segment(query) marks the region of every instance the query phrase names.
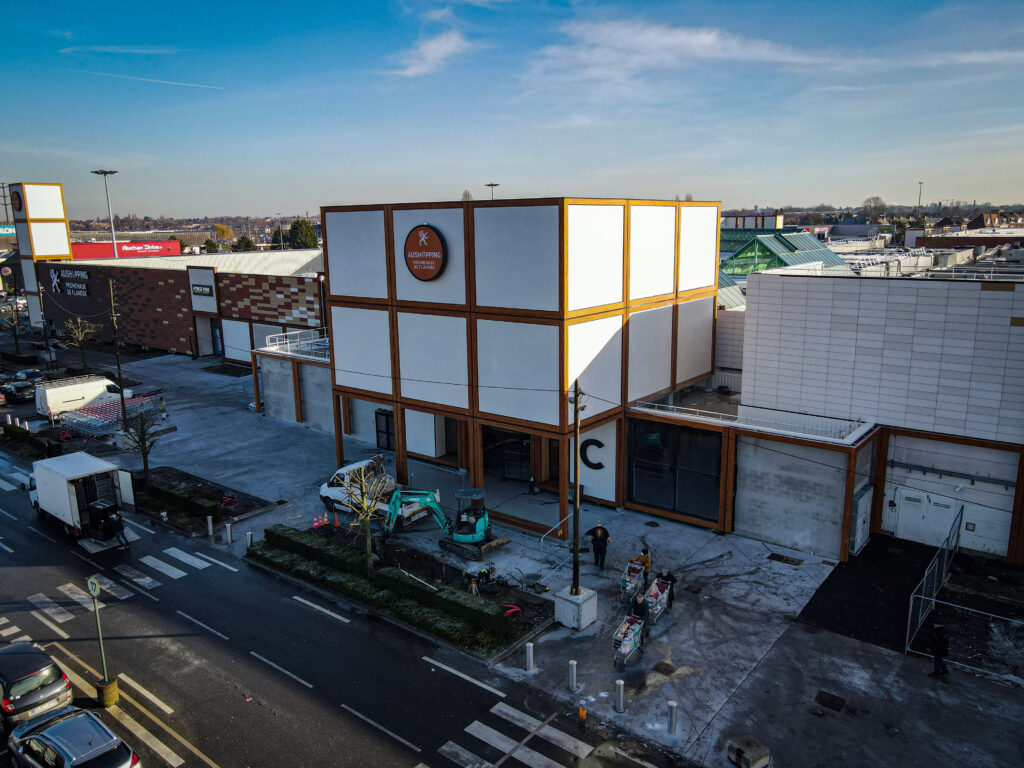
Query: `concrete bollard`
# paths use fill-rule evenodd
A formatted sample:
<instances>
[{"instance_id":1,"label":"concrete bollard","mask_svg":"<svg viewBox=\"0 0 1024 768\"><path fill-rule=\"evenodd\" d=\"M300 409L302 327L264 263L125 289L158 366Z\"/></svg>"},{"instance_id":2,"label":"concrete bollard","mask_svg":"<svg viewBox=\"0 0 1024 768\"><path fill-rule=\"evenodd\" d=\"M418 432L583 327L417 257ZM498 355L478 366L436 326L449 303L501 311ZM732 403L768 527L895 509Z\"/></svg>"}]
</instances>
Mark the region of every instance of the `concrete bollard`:
<instances>
[{"instance_id":1,"label":"concrete bollard","mask_svg":"<svg viewBox=\"0 0 1024 768\"><path fill-rule=\"evenodd\" d=\"M615 681L616 689L615 693L614 710L619 713L625 712L625 704L624 681L625 680L619 679Z\"/></svg>"},{"instance_id":2,"label":"concrete bollard","mask_svg":"<svg viewBox=\"0 0 1024 768\"><path fill-rule=\"evenodd\" d=\"M225 541L229 544L233 543L232 532L232 523L225 523Z\"/></svg>"},{"instance_id":3,"label":"concrete bollard","mask_svg":"<svg viewBox=\"0 0 1024 768\"><path fill-rule=\"evenodd\" d=\"M212 515L208 515L206 518L207 524L207 528L208 536L212 538L214 534L213 519Z\"/></svg>"},{"instance_id":4,"label":"concrete bollard","mask_svg":"<svg viewBox=\"0 0 1024 768\"><path fill-rule=\"evenodd\" d=\"M254 535L252 531L246 531L246 542L247 548L251 548L253 545Z\"/></svg>"},{"instance_id":5,"label":"concrete bollard","mask_svg":"<svg viewBox=\"0 0 1024 768\"><path fill-rule=\"evenodd\" d=\"M5 415L5 424L9 425L13 423L12 422L11 414L9 413Z\"/></svg>"},{"instance_id":6,"label":"concrete bollard","mask_svg":"<svg viewBox=\"0 0 1024 768\"><path fill-rule=\"evenodd\" d=\"M535 671L534 644L530 642L525 643L526 655L526 671L531 672Z\"/></svg>"},{"instance_id":7,"label":"concrete bollard","mask_svg":"<svg viewBox=\"0 0 1024 768\"><path fill-rule=\"evenodd\" d=\"M568 690L575 693L578 689L577 678L577 660L569 660L569 675Z\"/></svg>"},{"instance_id":8,"label":"concrete bollard","mask_svg":"<svg viewBox=\"0 0 1024 768\"><path fill-rule=\"evenodd\" d=\"M671 735L676 733L677 727L677 711L678 705L676 701L670 700L668 703L668 733Z\"/></svg>"}]
</instances>

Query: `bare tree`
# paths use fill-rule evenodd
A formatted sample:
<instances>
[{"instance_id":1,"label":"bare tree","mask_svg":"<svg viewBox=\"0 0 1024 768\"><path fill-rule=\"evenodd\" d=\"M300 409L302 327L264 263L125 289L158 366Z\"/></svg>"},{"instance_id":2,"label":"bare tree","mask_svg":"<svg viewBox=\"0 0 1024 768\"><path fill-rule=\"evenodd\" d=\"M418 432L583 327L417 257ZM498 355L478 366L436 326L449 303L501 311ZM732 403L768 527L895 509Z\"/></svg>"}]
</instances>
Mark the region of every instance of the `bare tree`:
<instances>
[{"instance_id":1,"label":"bare tree","mask_svg":"<svg viewBox=\"0 0 1024 768\"><path fill-rule=\"evenodd\" d=\"M462 194L461 199L463 201L472 201L473 197L471 193L468 189L465 189Z\"/></svg>"},{"instance_id":2,"label":"bare tree","mask_svg":"<svg viewBox=\"0 0 1024 768\"><path fill-rule=\"evenodd\" d=\"M873 196L864 200L862 207L863 214L870 219L877 219L885 214L887 207L886 203L879 196Z\"/></svg>"},{"instance_id":3,"label":"bare tree","mask_svg":"<svg viewBox=\"0 0 1024 768\"><path fill-rule=\"evenodd\" d=\"M687 202L693 202L694 199L692 194L691 193L687 193L683 199Z\"/></svg>"},{"instance_id":4,"label":"bare tree","mask_svg":"<svg viewBox=\"0 0 1024 768\"><path fill-rule=\"evenodd\" d=\"M20 320L21 312L17 305L16 301L11 301L0 305L0 327L11 333L13 339L15 350L15 354L21 355L20 344Z\"/></svg>"},{"instance_id":5,"label":"bare tree","mask_svg":"<svg viewBox=\"0 0 1024 768\"><path fill-rule=\"evenodd\" d=\"M73 320L67 320L62 330L62 337L65 344L72 347L76 347L80 350L83 372L87 371L86 348L86 343L94 338L101 329L100 325L78 317Z\"/></svg>"},{"instance_id":6,"label":"bare tree","mask_svg":"<svg viewBox=\"0 0 1024 768\"><path fill-rule=\"evenodd\" d=\"M372 549L372 523L382 517L380 505L387 503L391 478L385 474L377 474L368 466L363 466L349 473L341 486L345 493L345 499L339 502L357 518L351 525L361 527L365 540L365 551L367 576L372 579L374 573Z\"/></svg>"},{"instance_id":7,"label":"bare tree","mask_svg":"<svg viewBox=\"0 0 1024 768\"><path fill-rule=\"evenodd\" d=\"M161 419L160 415L155 408L146 408L127 414L122 426L126 445L129 450L140 454L143 463L144 479L144 486L148 488L149 474L149 456L157 441L156 431Z\"/></svg>"}]
</instances>

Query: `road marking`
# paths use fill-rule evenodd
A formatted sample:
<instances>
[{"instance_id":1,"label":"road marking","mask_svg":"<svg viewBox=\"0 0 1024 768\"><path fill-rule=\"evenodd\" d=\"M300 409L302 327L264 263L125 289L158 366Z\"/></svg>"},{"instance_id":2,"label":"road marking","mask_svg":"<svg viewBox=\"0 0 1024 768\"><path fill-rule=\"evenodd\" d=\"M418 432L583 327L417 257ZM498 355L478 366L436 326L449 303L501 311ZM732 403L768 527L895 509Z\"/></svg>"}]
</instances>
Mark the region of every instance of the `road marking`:
<instances>
[{"instance_id":1,"label":"road marking","mask_svg":"<svg viewBox=\"0 0 1024 768\"><path fill-rule=\"evenodd\" d=\"M0 630L0 637L7 637L13 634L20 632L20 628L16 625L13 625Z\"/></svg>"},{"instance_id":2,"label":"road marking","mask_svg":"<svg viewBox=\"0 0 1024 768\"><path fill-rule=\"evenodd\" d=\"M224 563L210 556L200 552L195 552L196 555L205 559L230 571L234 572L238 572L238 569Z\"/></svg>"},{"instance_id":3,"label":"road marking","mask_svg":"<svg viewBox=\"0 0 1024 768\"><path fill-rule=\"evenodd\" d=\"M17 521L17 518L13 515L6 511L2 509L0 509L0 514L2 514L12 520Z\"/></svg>"},{"instance_id":4,"label":"road marking","mask_svg":"<svg viewBox=\"0 0 1024 768\"><path fill-rule=\"evenodd\" d=\"M71 599L77 602L90 611L94 611L93 599L90 595L73 583L67 583L56 588ZM103 602L97 600L95 608L101 608L106 606Z\"/></svg>"},{"instance_id":5,"label":"road marking","mask_svg":"<svg viewBox=\"0 0 1024 768\"><path fill-rule=\"evenodd\" d=\"M140 694L148 699L159 708L169 715L173 713L174 710L153 694L144 688L124 673L119 673L117 676L134 689Z\"/></svg>"},{"instance_id":6,"label":"road marking","mask_svg":"<svg viewBox=\"0 0 1024 768\"><path fill-rule=\"evenodd\" d=\"M24 483L27 487L29 485L30 481L29 477L22 473L17 471L10 474L9 477L16 480L20 483Z\"/></svg>"},{"instance_id":7,"label":"road marking","mask_svg":"<svg viewBox=\"0 0 1024 768\"><path fill-rule=\"evenodd\" d=\"M0 543L0 549L2 549L11 554L15 551L2 543Z\"/></svg>"},{"instance_id":8,"label":"road marking","mask_svg":"<svg viewBox=\"0 0 1024 768\"><path fill-rule=\"evenodd\" d=\"M117 565L114 569L123 576L126 577L136 584L146 589L154 589L160 586L159 582L142 573L128 565Z\"/></svg>"},{"instance_id":9,"label":"road marking","mask_svg":"<svg viewBox=\"0 0 1024 768\"><path fill-rule=\"evenodd\" d=\"M174 768L184 764L184 760L141 725L115 705L109 708L109 712L136 737L166 762Z\"/></svg>"},{"instance_id":10,"label":"road marking","mask_svg":"<svg viewBox=\"0 0 1024 768\"><path fill-rule=\"evenodd\" d=\"M8 623L9 621L10 620L5 617L0 617L0 625L3 625Z\"/></svg>"},{"instance_id":11,"label":"road marking","mask_svg":"<svg viewBox=\"0 0 1024 768\"><path fill-rule=\"evenodd\" d=\"M445 757L462 768L491 768L491 764L468 750L453 742L449 741L437 750L439 754Z\"/></svg>"},{"instance_id":12,"label":"road marking","mask_svg":"<svg viewBox=\"0 0 1024 768\"><path fill-rule=\"evenodd\" d=\"M43 533L34 527L32 526L27 526L28 530L32 531L38 535L52 543L56 543L56 540Z\"/></svg>"},{"instance_id":13,"label":"road marking","mask_svg":"<svg viewBox=\"0 0 1024 768\"><path fill-rule=\"evenodd\" d=\"M99 574L94 574L93 577L99 584L102 589L107 591L116 598L120 600L125 600L132 597L134 593L119 584L104 576Z\"/></svg>"},{"instance_id":14,"label":"road marking","mask_svg":"<svg viewBox=\"0 0 1024 768\"><path fill-rule=\"evenodd\" d=\"M184 747L205 763L211 768L221 768L217 764L146 708L122 690L119 695L136 709L174 738ZM67 656L71 658L95 678L100 680L100 673L91 667L82 660L59 643L53 641L52 646L58 649ZM93 692L93 698L95 698L95 689L85 683ZM65 665L61 664L62 669L68 671Z\"/></svg>"},{"instance_id":15,"label":"road marking","mask_svg":"<svg viewBox=\"0 0 1024 768\"><path fill-rule=\"evenodd\" d=\"M419 747L415 745L359 712L342 703L342 708L391 737L418 753L422 751Z\"/></svg>"},{"instance_id":16,"label":"road marking","mask_svg":"<svg viewBox=\"0 0 1024 768\"><path fill-rule=\"evenodd\" d=\"M30 611L30 614L57 635L63 639L69 639L70 636L53 623L46 619L36 611Z\"/></svg>"},{"instance_id":17,"label":"road marking","mask_svg":"<svg viewBox=\"0 0 1024 768\"><path fill-rule=\"evenodd\" d=\"M158 601L160 599L150 594L145 590L138 586L134 586L134 591L145 596L154 601ZM128 588L126 584L126 588Z\"/></svg>"},{"instance_id":18,"label":"road marking","mask_svg":"<svg viewBox=\"0 0 1024 768\"><path fill-rule=\"evenodd\" d=\"M149 555L140 558L140 561L171 578L178 579L187 575L187 573L167 564L160 560Z\"/></svg>"},{"instance_id":19,"label":"road marking","mask_svg":"<svg viewBox=\"0 0 1024 768\"><path fill-rule=\"evenodd\" d=\"M544 723L510 706L504 702L498 702L490 711L498 716L567 751L579 758L585 758L593 751L594 747Z\"/></svg>"},{"instance_id":20,"label":"road marking","mask_svg":"<svg viewBox=\"0 0 1024 768\"><path fill-rule=\"evenodd\" d=\"M38 593L27 598L29 602L33 604L53 620L59 623L63 623L74 618L74 615L48 598L42 593Z\"/></svg>"},{"instance_id":21,"label":"road marking","mask_svg":"<svg viewBox=\"0 0 1024 768\"><path fill-rule=\"evenodd\" d=\"M16 486L3 480L0 480L0 489L7 491L11 491L15 490Z\"/></svg>"},{"instance_id":22,"label":"road marking","mask_svg":"<svg viewBox=\"0 0 1024 768\"><path fill-rule=\"evenodd\" d=\"M464 729L468 733L493 747L498 748L504 755L510 755L516 760L534 768L564 768L560 764L529 748L478 721L475 721Z\"/></svg>"},{"instance_id":23,"label":"road marking","mask_svg":"<svg viewBox=\"0 0 1024 768\"><path fill-rule=\"evenodd\" d=\"M653 764L643 760L626 752L618 747L612 746L611 751L635 764L643 766L646 768L658 768Z\"/></svg>"},{"instance_id":24,"label":"road marking","mask_svg":"<svg viewBox=\"0 0 1024 768\"><path fill-rule=\"evenodd\" d=\"M70 553L89 564L91 566L100 570L104 570L106 568L96 563L77 552L73 550L69 550Z\"/></svg>"},{"instance_id":25,"label":"road marking","mask_svg":"<svg viewBox=\"0 0 1024 768\"><path fill-rule=\"evenodd\" d=\"M507 695L498 689L475 679L466 674L426 656L421 659L432 665L445 670L458 677L491 692L503 698Z\"/></svg>"},{"instance_id":26,"label":"road marking","mask_svg":"<svg viewBox=\"0 0 1024 768\"><path fill-rule=\"evenodd\" d=\"M334 618L344 623L349 623L349 619L339 615L299 596L293 596L293 599L310 607Z\"/></svg>"},{"instance_id":27,"label":"road marking","mask_svg":"<svg viewBox=\"0 0 1024 768\"><path fill-rule=\"evenodd\" d=\"M224 640L229 640L229 637L223 634L203 623L183 612L177 609L176 613L184 618L201 627Z\"/></svg>"},{"instance_id":28,"label":"road marking","mask_svg":"<svg viewBox=\"0 0 1024 768\"><path fill-rule=\"evenodd\" d=\"M26 642L31 642L32 638L27 635L22 635L8 642L11 643Z\"/></svg>"},{"instance_id":29,"label":"road marking","mask_svg":"<svg viewBox=\"0 0 1024 768\"><path fill-rule=\"evenodd\" d=\"M149 535L153 535L155 532L154 530L140 523L130 520L126 518L123 518L125 523L127 523L144 531Z\"/></svg>"},{"instance_id":30,"label":"road marking","mask_svg":"<svg viewBox=\"0 0 1024 768\"><path fill-rule=\"evenodd\" d=\"M210 564L201 559L194 557L179 549L171 547L163 550L165 553L173 558L199 569L206 569Z\"/></svg>"},{"instance_id":31,"label":"road marking","mask_svg":"<svg viewBox=\"0 0 1024 768\"><path fill-rule=\"evenodd\" d=\"M309 683L260 655L250 650L250 655L251 655L295 680L308 688L312 689L313 685Z\"/></svg>"}]
</instances>

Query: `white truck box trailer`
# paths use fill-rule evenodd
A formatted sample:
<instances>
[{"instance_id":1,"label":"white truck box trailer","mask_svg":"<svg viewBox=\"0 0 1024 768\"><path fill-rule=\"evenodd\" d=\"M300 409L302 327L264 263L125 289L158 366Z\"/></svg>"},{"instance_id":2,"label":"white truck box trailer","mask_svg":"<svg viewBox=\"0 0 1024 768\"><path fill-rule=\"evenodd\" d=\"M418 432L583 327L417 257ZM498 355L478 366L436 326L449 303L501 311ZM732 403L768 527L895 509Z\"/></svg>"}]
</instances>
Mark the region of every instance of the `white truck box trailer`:
<instances>
[{"instance_id":1,"label":"white truck box trailer","mask_svg":"<svg viewBox=\"0 0 1024 768\"><path fill-rule=\"evenodd\" d=\"M120 511L134 511L134 498L131 475L116 465L82 452L70 454L34 462L29 488L30 500L42 520L50 516L63 524L65 532L77 538L90 538L100 542L109 542L115 537L111 525L114 513Z\"/></svg>"},{"instance_id":2,"label":"white truck box trailer","mask_svg":"<svg viewBox=\"0 0 1024 768\"><path fill-rule=\"evenodd\" d=\"M45 417L57 417L66 412L76 410L92 405L120 400L120 389L117 384L101 376L91 375L43 382L37 385L35 392L36 412ZM124 389L124 397L129 400L133 395L131 389Z\"/></svg>"}]
</instances>

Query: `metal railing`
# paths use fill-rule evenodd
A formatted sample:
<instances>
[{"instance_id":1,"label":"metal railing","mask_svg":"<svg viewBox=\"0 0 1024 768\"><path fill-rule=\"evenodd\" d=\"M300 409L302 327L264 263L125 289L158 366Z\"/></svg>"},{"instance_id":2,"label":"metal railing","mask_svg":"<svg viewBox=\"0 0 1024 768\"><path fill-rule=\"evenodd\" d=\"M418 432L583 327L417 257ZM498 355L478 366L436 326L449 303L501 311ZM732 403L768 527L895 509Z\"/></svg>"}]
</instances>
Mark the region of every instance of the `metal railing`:
<instances>
[{"instance_id":1,"label":"metal railing","mask_svg":"<svg viewBox=\"0 0 1024 768\"><path fill-rule=\"evenodd\" d=\"M836 426L803 424L759 418L747 415L737 415L646 401L636 403L635 409L670 413L678 416L718 422L728 422L736 424L775 430L813 435L839 440L843 440L862 426L865 422L851 421Z\"/></svg>"},{"instance_id":2,"label":"metal railing","mask_svg":"<svg viewBox=\"0 0 1024 768\"><path fill-rule=\"evenodd\" d=\"M572 513L570 512L563 518L557 523L549 529L542 535L540 539L540 543L543 544L545 540L545 538L557 530L559 530L563 524L570 519Z\"/></svg>"},{"instance_id":3,"label":"metal railing","mask_svg":"<svg viewBox=\"0 0 1024 768\"><path fill-rule=\"evenodd\" d=\"M293 331L285 333L268 335L264 345L260 350L291 356L308 357L328 361L330 353L330 342L328 333L326 328Z\"/></svg>"},{"instance_id":4,"label":"metal railing","mask_svg":"<svg viewBox=\"0 0 1024 768\"><path fill-rule=\"evenodd\" d=\"M964 507L962 504L946 536L935 555L927 567L924 576L911 594L908 615L905 652L909 652L914 639L933 608L938 594L947 582L951 564L959 548L960 534L963 517Z\"/></svg>"}]
</instances>

